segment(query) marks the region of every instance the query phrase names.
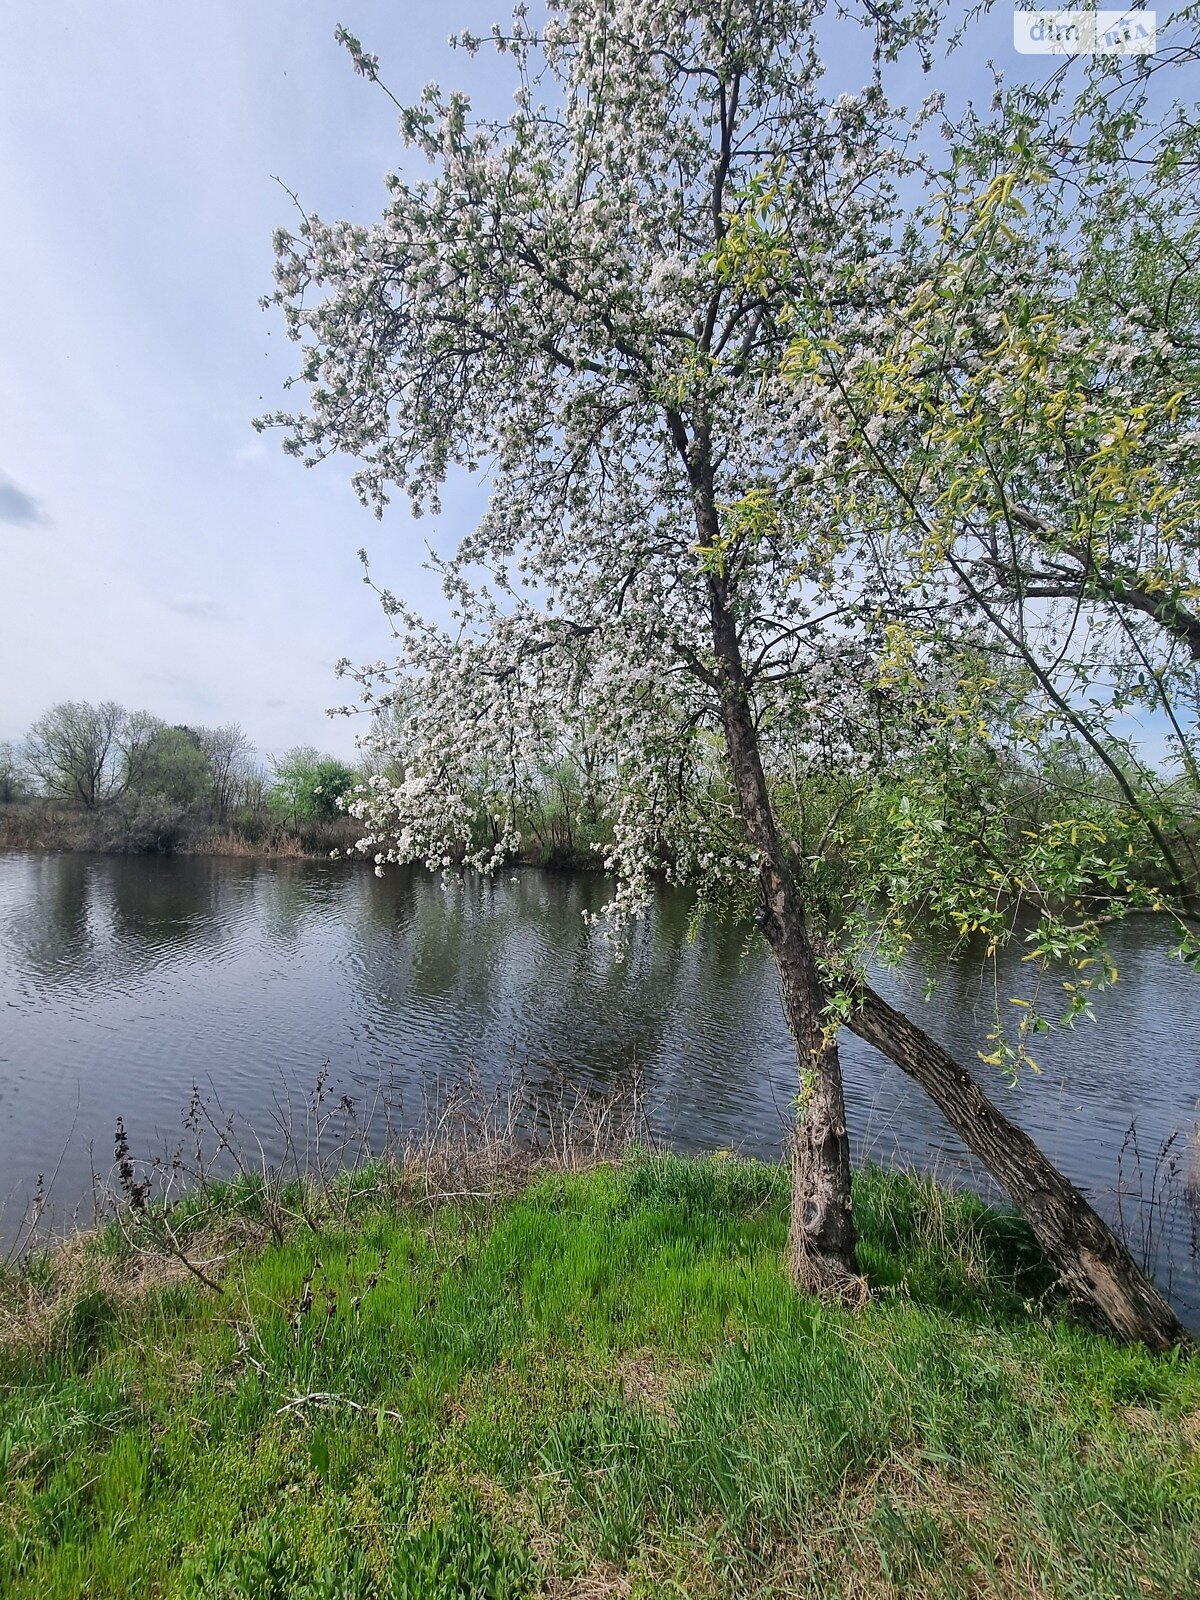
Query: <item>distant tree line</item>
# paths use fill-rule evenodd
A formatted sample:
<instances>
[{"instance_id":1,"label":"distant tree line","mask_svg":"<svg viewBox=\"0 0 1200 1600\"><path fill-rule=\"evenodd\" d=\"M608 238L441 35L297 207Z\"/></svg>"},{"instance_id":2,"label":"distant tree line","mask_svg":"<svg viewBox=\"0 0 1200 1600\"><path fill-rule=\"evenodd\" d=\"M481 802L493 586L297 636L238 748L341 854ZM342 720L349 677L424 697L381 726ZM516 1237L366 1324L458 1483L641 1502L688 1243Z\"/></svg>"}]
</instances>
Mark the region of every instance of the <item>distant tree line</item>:
<instances>
[{"instance_id":1,"label":"distant tree line","mask_svg":"<svg viewBox=\"0 0 1200 1600\"><path fill-rule=\"evenodd\" d=\"M306 744L263 761L237 723L211 727L170 723L146 711L131 711L110 700L99 704L71 701L54 705L34 721L21 742L0 742L0 846L83 848L134 853L220 846L248 853L325 853L329 848L349 849L364 831L353 791L375 774L396 785L405 782L404 767L381 751L398 711L376 713L359 768ZM602 753L594 736L565 740L552 757L512 767L520 844L513 858L541 865L599 868L612 835L596 807ZM474 797L478 840L495 843L496 799L485 784Z\"/></svg>"},{"instance_id":2,"label":"distant tree line","mask_svg":"<svg viewBox=\"0 0 1200 1600\"><path fill-rule=\"evenodd\" d=\"M149 848L160 847L183 826L225 828L259 837L272 824L294 827L331 821L341 814L342 802L360 776L353 767L310 746L297 746L263 765L246 734L236 723L212 727L170 723L146 711L131 711L115 702L68 701L54 705L33 722L20 744L0 743L0 806L39 803L100 821L103 815L110 834L114 815L128 820L130 833L145 832Z\"/></svg>"}]
</instances>

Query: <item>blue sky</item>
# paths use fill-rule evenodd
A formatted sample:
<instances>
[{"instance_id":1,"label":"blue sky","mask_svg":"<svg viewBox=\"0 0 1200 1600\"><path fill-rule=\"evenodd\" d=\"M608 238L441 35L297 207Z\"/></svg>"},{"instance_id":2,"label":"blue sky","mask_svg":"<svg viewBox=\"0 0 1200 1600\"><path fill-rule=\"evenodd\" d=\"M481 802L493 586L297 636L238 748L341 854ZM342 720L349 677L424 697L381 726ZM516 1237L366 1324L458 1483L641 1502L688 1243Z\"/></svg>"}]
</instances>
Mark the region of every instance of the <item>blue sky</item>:
<instances>
[{"instance_id":1,"label":"blue sky","mask_svg":"<svg viewBox=\"0 0 1200 1600\"><path fill-rule=\"evenodd\" d=\"M402 102L414 99L428 79L460 84L503 105L510 91L495 63L449 51L447 34L464 26L483 33L506 10L502 0L454 0L452 7L414 0L0 0L0 305L0 739L20 737L31 718L56 700L113 698L176 722L240 722L263 752L306 741L350 755L357 725L324 714L347 690L331 673L336 658L375 659L387 652L387 629L355 555L366 544L380 580L411 597L437 602L419 567L426 537L449 539L478 503L450 493L440 529L412 522L398 503L378 525L348 489L348 462L306 471L250 428L253 415L280 406L295 352L257 298L271 288L271 230L295 217L275 174L314 212L373 220L385 204L384 173L404 160L391 103L356 76L332 36L340 21L382 57L383 76ZM984 21L976 48L955 58L954 77L982 80L986 54L1017 70L1007 9Z\"/></svg>"},{"instance_id":2,"label":"blue sky","mask_svg":"<svg viewBox=\"0 0 1200 1600\"><path fill-rule=\"evenodd\" d=\"M400 157L393 106L355 75L332 33L341 20L386 55L396 92L414 96L428 79L466 64L445 47L450 24L439 6L286 4L281 0L0 0L0 302L5 306L0 398L0 739L19 736L31 718L56 699L111 697L176 721L239 721L266 751L307 740L350 752L354 727L323 712L346 693L330 670L340 655L375 659L386 647L386 628L354 553L367 542L391 578L413 585L426 523L413 530L399 508L383 529L356 503L341 463L308 473L250 427L253 415L279 405L295 352L256 299L271 288L271 229L293 219L291 203L271 176L276 173L316 211L374 218L383 207L383 174ZM494 6L455 6L464 26L489 22Z\"/></svg>"}]
</instances>

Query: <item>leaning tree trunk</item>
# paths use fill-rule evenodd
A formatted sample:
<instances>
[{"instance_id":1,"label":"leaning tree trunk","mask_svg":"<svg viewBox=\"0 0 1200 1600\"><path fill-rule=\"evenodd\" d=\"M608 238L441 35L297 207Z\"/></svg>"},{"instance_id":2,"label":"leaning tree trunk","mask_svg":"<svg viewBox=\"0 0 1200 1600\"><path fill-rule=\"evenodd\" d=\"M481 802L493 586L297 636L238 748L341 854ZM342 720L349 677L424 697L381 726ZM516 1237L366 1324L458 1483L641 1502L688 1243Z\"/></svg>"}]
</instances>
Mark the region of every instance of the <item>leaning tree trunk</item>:
<instances>
[{"instance_id":1,"label":"leaning tree trunk","mask_svg":"<svg viewBox=\"0 0 1200 1600\"><path fill-rule=\"evenodd\" d=\"M799 1113L793 1142L790 1266L795 1281L808 1292L858 1298L862 1282L857 1270L850 1159L841 1074L835 1035L825 1024L823 989L804 919L802 901L779 840L762 763L734 619L728 609L722 579L709 579L713 641L719 669L716 684L732 774L748 838L759 854L761 902L757 919L771 947L779 969L785 1015L797 1050L800 1080Z\"/></svg>"},{"instance_id":2,"label":"leaning tree trunk","mask_svg":"<svg viewBox=\"0 0 1200 1600\"><path fill-rule=\"evenodd\" d=\"M1007 1191L1059 1271L1068 1288L1088 1304L1108 1331L1121 1339L1140 1342L1160 1352L1190 1339L1171 1307L1137 1265L1129 1251L1070 1181L1048 1161L1034 1141L1000 1112L969 1072L918 1026L864 984L848 1026L863 1039L876 1046L927 1093L965 1143Z\"/></svg>"}]
</instances>

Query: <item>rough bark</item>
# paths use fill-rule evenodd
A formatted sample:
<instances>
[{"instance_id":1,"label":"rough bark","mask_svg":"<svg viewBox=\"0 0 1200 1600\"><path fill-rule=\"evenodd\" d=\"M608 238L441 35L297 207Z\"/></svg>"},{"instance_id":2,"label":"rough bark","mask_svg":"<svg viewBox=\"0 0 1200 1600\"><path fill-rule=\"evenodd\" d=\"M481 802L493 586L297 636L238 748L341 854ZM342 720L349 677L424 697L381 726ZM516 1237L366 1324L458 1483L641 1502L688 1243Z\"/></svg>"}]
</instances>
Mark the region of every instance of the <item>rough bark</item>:
<instances>
[{"instance_id":1,"label":"rough bark","mask_svg":"<svg viewBox=\"0 0 1200 1600\"><path fill-rule=\"evenodd\" d=\"M851 1192L851 1166L840 1065L835 1036L825 1027L823 990L804 920L802 899L780 843L763 768L734 619L728 608L722 582L715 576L709 584L713 642L718 665L717 688L728 754L742 818L761 860L759 924L773 951L779 971L785 1015L796 1046L800 1078L799 1113L794 1134L789 1264L796 1283L810 1292L858 1299L863 1288L856 1261L856 1239Z\"/></svg>"},{"instance_id":2,"label":"rough bark","mask_svg":"<svg viewBox=\"0 0 1200 1600\"><path fill-rule=\"evenodd\" d=\"M824 1025L824 995L795 884L781 856L779 864L768 859L760 871L762 909L759 920L779 969L784 1013L797 1050L800 1087L792 1149L792 1179L789 1266L795 1282L810 1292L857 1298L860 1290L852 1200L850 1149L846 1123L841 1069L835 1034Z\"/></svg>"},{"instance_id":3,"label":"rough bark","mask_svg":"<svg viewBox=\"0 0 1200 1600\"><path fill-rule=\"evenodd\" d=\"M847 1023L857 1035L878 1048L927 1093L971 1151L1006 1190L1058 1270L1067 1288L1088 1306L1107 1331L1121 1340L1140 1342L1158 1352L1191 1340L1170 1306L1137 1265L1129 1251L1070 1181L1049 1162L1036 1144L991 1102L973 1076L917 1025L864 984L857 1009Z\"/></svg>"}]
</instances>

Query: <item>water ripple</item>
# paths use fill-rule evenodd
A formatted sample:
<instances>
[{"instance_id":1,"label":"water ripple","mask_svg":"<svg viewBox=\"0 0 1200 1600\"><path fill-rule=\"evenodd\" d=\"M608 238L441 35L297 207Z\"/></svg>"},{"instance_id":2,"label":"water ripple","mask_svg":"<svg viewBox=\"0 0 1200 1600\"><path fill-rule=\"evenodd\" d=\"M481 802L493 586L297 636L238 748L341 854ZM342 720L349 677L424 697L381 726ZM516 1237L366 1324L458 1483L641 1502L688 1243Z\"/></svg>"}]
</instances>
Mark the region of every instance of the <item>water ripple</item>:
<instances>
[{"instance_id":1,"label":"water ripple","mask_svg":"<svg viewBox=\"0 0 1200 1600\"><path fill-rule=\"evenodd\" d=\"M68 1203L87 1194L91 1164L106 1166L114 1117L123 1115L136 1147L172 1142L195 1081L259 1128L269 1128L280 1099L302 1100L325 1062L338 1080L369 1096L384 1075L416 1106L429 1075L453 1076L471 1063L493 1078L519 1058L554 1064L599 1087L640 1063L662 1131L686 1148L728 1147L770 1157L781 1150L795 1090L795 1063L767 953L743 932L704 927L691 939L686 901L667 895L635 937L627 962L616 964L581 916L603 901L599 879L520 872L515 880L444 888L420 874L396 873L381 881L360 869L329 864L30 855L0 853L0 1199L28 1191L38 1173L60 1168L57 1196ZM989 1091L1112 1216L1123 1142L1135 1116L1144 1156L1177 1129L1193 1129L1200 1092L1200 980L1165 956L1165 935L1141 918L1113 932L1121 982L1098 1004L1100 1022L1049 1038L1041 1077L1027 1074L1015 1088L994 1074ZM858 1153L975 1173L967 1153L917 1089L870 1048L848 1036L843 1045L849 1122ZM930 1003L921 1002L922 974L885 975L879 980L965 1061L974 1061L990 1012L977 964L947 969ZM1164 1221L1163 1262L1181 1310L1200 1321L1200 1279L1187 1218L1179 1209ZM1028 976L1015 960L1002 981L1015 985Z\"/></svg>"}]
</instances>

